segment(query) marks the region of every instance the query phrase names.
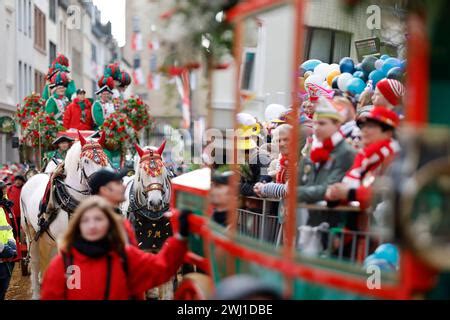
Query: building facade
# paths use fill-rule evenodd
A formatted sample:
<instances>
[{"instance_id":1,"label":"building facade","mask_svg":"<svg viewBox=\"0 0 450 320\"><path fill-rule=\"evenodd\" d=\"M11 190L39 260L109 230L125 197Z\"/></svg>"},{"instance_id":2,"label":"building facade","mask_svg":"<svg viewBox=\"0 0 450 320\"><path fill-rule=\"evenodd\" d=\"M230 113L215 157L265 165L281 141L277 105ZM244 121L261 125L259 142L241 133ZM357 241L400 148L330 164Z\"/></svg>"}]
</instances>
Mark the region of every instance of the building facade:
<instances>
[{"instance_id":1,"label":"building facade","mask_svg":"<svg viewBox=\"0 0 450 320\"><path fill-rule=\"evenodd\" d=\"M103 71L104 65L117 59L118 53L117 43L111 34L111 23L103 25L101 21L101 13L90 1L80 0L6 0L0 2L0 39L5 45L5 49L0 51L0 71L3 76L0 79L0 125L4 124L5 129L0 129L0 164L19 162L19 153L17 148L13 148L13 141L17 142L16 137L20 135L18 128L11 132L7 125L13 117L16 110L16 105L22 101L24 97L34 92L41 93L46 83L46 74L49 66L59 52L66 55L71 63L71 75L78 88L84 88L89 96L93 96L96 89L96 81Z\"/></svg>"}]
</instances>

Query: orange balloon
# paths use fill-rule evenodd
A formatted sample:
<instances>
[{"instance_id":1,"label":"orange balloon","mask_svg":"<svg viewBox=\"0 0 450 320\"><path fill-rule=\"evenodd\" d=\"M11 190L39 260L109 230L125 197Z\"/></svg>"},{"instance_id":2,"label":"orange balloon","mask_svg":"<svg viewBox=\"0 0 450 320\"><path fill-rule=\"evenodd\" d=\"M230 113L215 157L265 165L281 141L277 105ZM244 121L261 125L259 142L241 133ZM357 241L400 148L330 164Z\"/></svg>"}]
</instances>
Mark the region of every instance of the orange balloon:
<instances>
[{"instance_id":1,"label":"orange balloon","mask_svg":"<svg viewBox=\"0 0 450 320\"><path fill-rule=\"evenodd\" d=\"M326 80L327 78L327 82L331 88L332 85L332 81L333 81L335 77L339 76L341 73L341 72L337 70L334 70L332 71L328 74Z\"/></svg>"}]
</instances>

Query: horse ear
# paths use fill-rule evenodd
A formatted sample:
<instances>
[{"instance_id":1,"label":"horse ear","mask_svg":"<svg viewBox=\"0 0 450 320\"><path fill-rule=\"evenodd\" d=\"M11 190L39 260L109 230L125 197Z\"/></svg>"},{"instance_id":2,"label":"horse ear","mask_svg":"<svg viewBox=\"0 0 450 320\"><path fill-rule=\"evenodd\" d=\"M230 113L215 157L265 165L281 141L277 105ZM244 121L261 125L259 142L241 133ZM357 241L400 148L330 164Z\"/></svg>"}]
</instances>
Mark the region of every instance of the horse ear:
<instances>
[{"instance_id":1,"label":"horse ear","mask_svg":"<svg viewBox=\"0 0 450 320\"><path fill-rule=\"evenodd\" d=\"M160 155L162 155L163 152L165 148L166 142L166 140L163 141L163 142L156 152L157 153Z\"/></svg>"},{"instance_id":2,"label":"horse ear","mask_svg":"<svg viewBox=\"0 0 450 320\"><path fill-rule=\"evenodd\" d=\"M139 155L140 158L142 158L145 152L136 142L134 145L136 150Z\"/></svg>"},{"instance_id":3,"label":"horse ear","mask_svg":"<svg viewBox=\"0 0 450 320\"><path fill-rule=\"evenodd\" d=\"M106 139L106 135L105 131L102 131L100 139L99 138L98 142L102 147L105 147Z\"/></svg>"},{"instance_id":4,"label":"horse ear","mask_svg":"<svg viewBox=\"0 0 450 320\"><path fill-rule=\"evenodd\" d=\"M84 138L80 132L81 131L77 131L78 133L79 138L82 148L87 142L85 138Z\"/></svg>"}]
</instances>

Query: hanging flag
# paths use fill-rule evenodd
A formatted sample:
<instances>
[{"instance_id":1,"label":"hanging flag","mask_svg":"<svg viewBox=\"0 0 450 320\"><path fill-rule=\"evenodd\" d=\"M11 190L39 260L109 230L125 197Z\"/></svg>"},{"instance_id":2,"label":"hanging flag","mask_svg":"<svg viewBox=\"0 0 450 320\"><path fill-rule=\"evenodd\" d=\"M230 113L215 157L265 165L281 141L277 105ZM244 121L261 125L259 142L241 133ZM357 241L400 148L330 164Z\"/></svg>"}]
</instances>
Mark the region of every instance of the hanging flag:
<instances>
[{"instance_id":1,"label":"hanging flag","mask_svg":"<svg viewBox=\"0 0 450 320\"><path fill-rule=\"evenodd\" d=\"M150 66L150 70L152 73L156 73L158 70L158 62L157 55L153 53L154 54L151 54L149 65Z\"/></svg>"},{"instance_id":2,"label":"hanging flag","mask_svg":"<svg viewBox=\"0 0 450 320\"><path fill-rule=\"evenodd\" d=\"M180 76L175 77L177 89L179 93L182 100L182 117L183 119L182 126L185 130L190 128L191 115L190 108L190 90L189 71L184 69Z\"/></svg>"},{"instance_id":3,"label":"hanging flag","mask_svg":"<svg viewBox=\"0 0 450 320\"><path fill-rule=\"evenodd\" d=\"M145 80L143 72L141 66L141 60L139 55L135 55L133 62L133 79L135 84L137 85L141 85L145 84Z\"/></svg>"},{"instance_id":4,"label":"hanging flag","mask_svg":"<svg viewBox=\"0 0 450 320\"><path fill-rule=\"evenodd\" d=\"M133 51L142 51L143 47L142 44L142 33L140 32L133 32L132 37L132 41L131 46Z\"/></svg>"}]
</instances>

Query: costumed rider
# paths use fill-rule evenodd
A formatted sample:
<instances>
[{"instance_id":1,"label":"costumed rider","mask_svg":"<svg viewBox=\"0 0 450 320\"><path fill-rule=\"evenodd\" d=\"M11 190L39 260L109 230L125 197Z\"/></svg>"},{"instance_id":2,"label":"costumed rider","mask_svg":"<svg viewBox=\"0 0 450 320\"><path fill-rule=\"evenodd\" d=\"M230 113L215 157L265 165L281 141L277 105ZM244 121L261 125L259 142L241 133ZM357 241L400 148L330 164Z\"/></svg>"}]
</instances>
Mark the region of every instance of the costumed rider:
<instances>
[{"instance_id":1,"label":"costumed rider","mask_svg":"<svg viewBox=\"0 0 450 320\"><path fill-rule=\"evenodd\" d=\"M59 54L52 63L49 68L47 75L47 83L43 91L42 96L43 100L48 100L52 94L50 86L51 84L51 80L54 75L59 72L64 72L68 74L70 73L70 65L69 61L67 57L61 54ZM75 97L76 92L76 88L74 80L70 80L67 86L65 93L66 97L70 100Z\"/></svg>"},{"instance_id":2,"label":"costumed rider","mask_svg":"<svg viewBox=\"0 0 450 320\"><path fill-rule=\"evenodd\" d=\"M58 163L64 160L66 156L67 152L70 148L75 140L72 138L68 136L63 134L58 137L58 138L54 140L53 144L57 149L53 151L47 152L44 157L44 167L46 167L48 163L53 159Z\"/></svg>"},{"instance_id":3,"label":"costumed rider","mask_svg":"<svg viewBox=\"0 0 450 320\"><path fill-rule=\"evenodd\" d=\"M54 120L60 123L62 123L64 113L69 102L69 99L65 95L66 89L69 83L69 78L67 73L63 72L59 72L52 77L50 88L54 90L52 96L48 99L46 103L45 108L46 113L54 115Z\"/></svg>"},{"instance_id":4,"label":"costumed rider","mask_svg":"<svg viewBox=\"0 0 450 320\"><path fill-rule=\"evenodd\" d=\"M113 79L114 85L112 89L113 95L112 99L120 99L121 94L120 93L119 87L121 86L121 71L118 63L114 63L107 65L104 70L104 77L108 78L110 77Z\"/></svg>"},{"instance_id":5,"label":"costumed rider","mask_svg":"<svg viewBox=\"0 0 450 320\"><path fill-rule=\"evenodd\" d=\"M131 83L131 77L129 73L122 71L120 74L120 82L117 88L119 93L119 98L123 104L123 101L127 98L125 95L125 93L127 89Z\"/></svg>"},{"instance_id":6,"label":"costumed rider","mask_svg":"<svg viewBox=\"0 0 450 320\"><path fill-rule=\"evenodd\" d=\"M93 125L92 114L92 106L90 101L86 97L86 91L83 89L77 89L77 96L68 106L64 114L63 122L63 126L68 130L92 130Z\"/></svg>"},{"instance_id":7,"label":"costumed rider","mask_svg":"<svg viewBox=\"0 0 450 320\"><path fill-rule=\"evenodd\" d=\"M92 116L94 124L94 130L98 130L103 124L106 118L110 115L115 112L115 107L111 99L112 99L114 86L114 79L111 77L107 77L103 76L98 83L100 89L95 94L100 97L94 103L92 107Z\"/></svg>"}]
</instances>

